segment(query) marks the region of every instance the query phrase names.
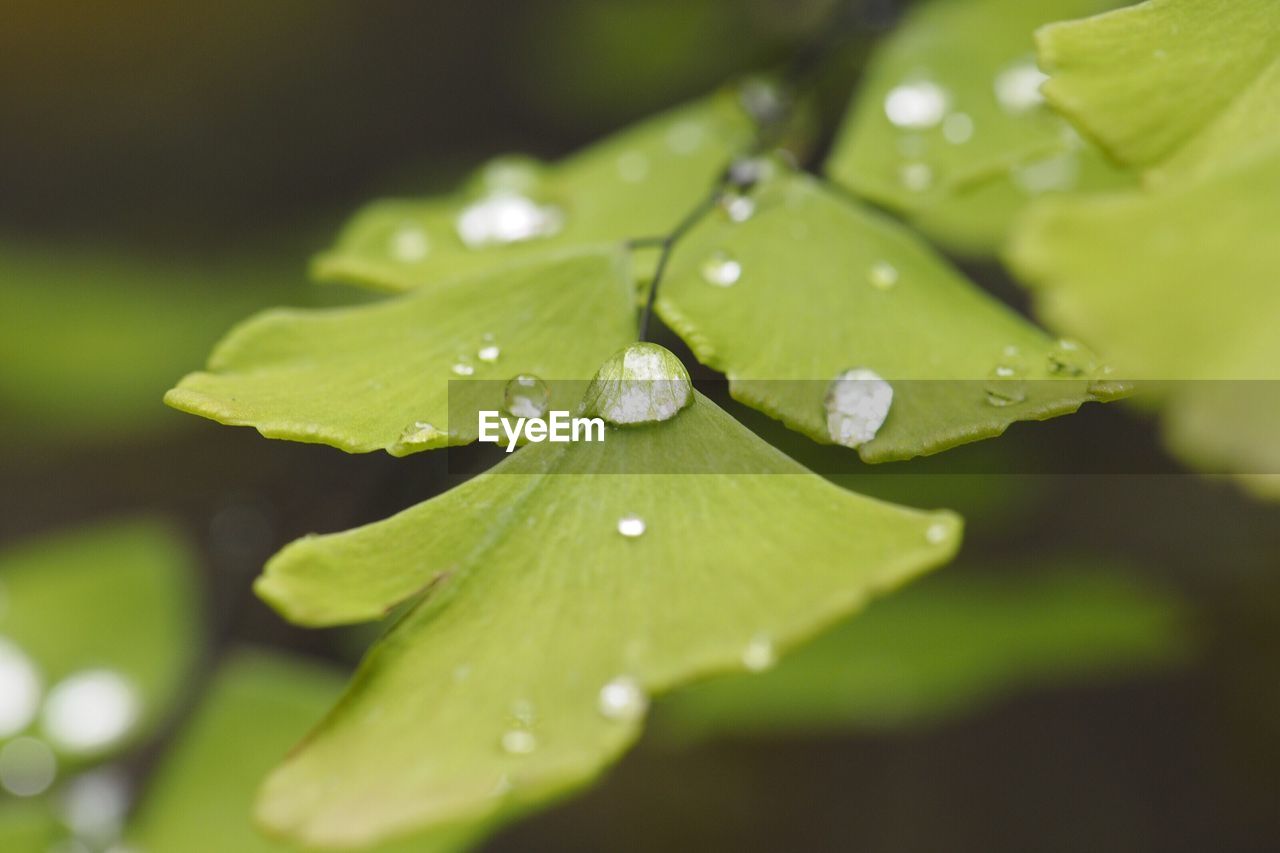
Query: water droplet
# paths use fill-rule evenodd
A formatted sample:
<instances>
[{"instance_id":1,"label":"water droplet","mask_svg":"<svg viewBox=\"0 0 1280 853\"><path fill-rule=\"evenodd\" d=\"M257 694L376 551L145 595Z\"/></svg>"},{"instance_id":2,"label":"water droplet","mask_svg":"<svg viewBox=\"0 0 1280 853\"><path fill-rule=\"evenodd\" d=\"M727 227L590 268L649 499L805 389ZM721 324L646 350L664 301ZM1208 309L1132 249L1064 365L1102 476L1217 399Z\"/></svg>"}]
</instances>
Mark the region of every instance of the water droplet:
<instances>
[{"instance_id":1,"label":"water droplet","mask_svg":"<svg viewBox=\"0 0 1280 853\"><path fill-rule=\"evenodd\" d=\"M773 642L769 637L762 635L756 635L744 648L741 657L742 663L750 672L760 672L770 668L776 663L776 652Z\"/></svg>"},{"instance_id":2,"label":"water droplet","mask_svg":"<svg viewBox=\"0 0 1280 853\"><path fill-rule=\"evenodd\" d=\"M1079 343L1070 339L1061 339L1056 342L1053 350L1048 354L1048 368L1051 373L1069 376L1079 376L1091 372L1095 369L1095 365L1086 352L1082 350Z\"/></svg>"},{"instance_id":3,"label":"water droplet","mask_svg":"<svg viewBox=\"0 0 1280 853\"><path fill-rule=\"evenodd\" d=\"M889 413L893 397L892 386L871 369L857 368L841 372L828 386L825 398L828 434L832 441L847 447L856 448L873 439Z\"/></svg>"},{"instance_id":4,"label":"water droplet","mask_svg":"<svg viewBox=\"0 0 1280 853\"><path fill-rule=\"evenodd\" d=\"M532 702L526 699L521 699L513 703L512 708L512 715L517 722L523 727L527 727L532 726L536 718L536 710Z\"/></svg>"},{"instance_id":5,"label":"water droplet","mask_svg":"<svg viewBox=\"0 0 1280 853\"><path fill-rule=\"evenodd\" d=\"M665 139L668 149L677 154L684 155L694 153L702 144L706 135L705 128L701 122L690 120L682 120L671 126L665 134Z\"/></svg>"},{"instance_id":6,"label":"water droplet","mask_svg":"<svg viewBox=\"0 0 1280 853\"><path fill-rule=\"evenodd\" d=\"M474 374L475 370L473 365L464 360L461 360L452 364L451 371L458 376L470 376Z\"/></svg>"},{"instance_id":7,"label":"water droplet","mask_svg":"<svg viewBox=\"0 0 1280 853\"><path fill-rule=\"evenodd\" d=\"M584 412L589 416L596 416L616 425L628 426L669 420L693 401L693 389L687 370L674 353L656 344L640 341L618 352L604 363L589 386L583 401Z\"/></svg>"},{"instance_id":8,"label":"water droplet","mask_svg":"<svg viewBox=\"0 0 1280 853\"><path fill-rule=\"evenodd\" d=\"M430 242L425 231L412 223L403 224L392 234L389 245L391 255L398 261L404 263L413 263L421 261L426 258L430 250Z\"/></svg>"},{"instance_id":9,"label":"water droplet","mask_svg":"<svg viewBox=\"0 0 1280 853\"><path fill-rule=\"evenodd\" d=\"M1013 379L990 383L985 386L985 398L987 403L994 407L1005 407L1024 402L1027 396L1025 383L1020 380Z\"/></svg>"},{"instance_id":10,"label":"water droplet","mask_svg":"<svg viewBox=\"0 0 1280 853\"><path fill-rule=\"evenodd\" d=\"M422 421L414 421L403 429L396 444L405 448L425 445L446 436L446 434L428 422Z\"/></svg>"},{"instance_id":11,"label":"water droplet","mask_svg":"<svg viewBox=\"0 0 1280 853\"><path fill-rule=\"evenodd\" d=\"M949 102L949 97L946 91L937 84L929 80L915 80L900 84L889 91L885 98L883 106L885 114L891 123L900 128L924 129L934 127L944 118Z\"/></svg>"},{"instance_id":12,"label":"water droplet","mask_svg":"<svg viewBox=\"0 0 1280 853\"><path fill-rule=\"evenodd\" d=\"M628 514L621 517L617 523L617 530L623 536L629 538L636 538L644 534L646 527L646 523L640 516L633 514Z\"/></svg>"},{"instance_id":13,"label":"water droplet","mask_svg":"<svg viewBox=\"0 0 1280 853\"><path fill-rule=\"evenodd\" d=\"M744 81L739 88L739 99L743 107L750 116L760 123L772 123L784 116L788 106L788 97L785 91L772 79L765 77L753 77Z\"/></svg>"},{"instance_id":14,"label":"water droplet","mask_svg":"<svg viewBox=\"0 0 1280 853\"><path fill-rule=\"evenodd\" d=\"M624 181L630 183L640 183L648 176L650 169L649 158L640 151L627 151L618 156L615 164L619 177Z\"/></svg>"},{"instance_id":15,"label":"water droplet","mask_svg":"<svg viewBox=\"0 0 1280 853\"><path fill-rule=\"evenodd\" d=\"M127 778L121 770L108 767L81 774L68 783L62 793L62 820L75 835L92 842L99 848L106 846L120 834L130 801L130 792Z\"/></svg>"},{"instance_id":16,"label":"water droplet","mask_svg":"<svg viewBox=\"0 0 1280 853\"><path fill-rule=\"evenodd\" d=\"M39 674L34 665L20 647L0 636L0 738L11 736L25 729L34 718L38 710L41 693L41 683Z\"/></svg>"},{"instance_id":17,"label":"water droplet","mask_svg":"<svg viewBox=\"0 0 1280 853\"><path fill-rule=\"evenodd\" d=\"M721 287L728 287L738 282L741 275L741 264L725 251L716 251L701 265L701 273L703 278L707 283Z\"/></svg>"},{"instance_id":18,"label":"water droplet","mask_svg":"<svg viewBox=\"0 0 1280 853\"><path fill-rule=\"evenodd\" d=\"M734 223L741 223L747 221L754 215L756 208L755 201L748 195L731 191L722 194L719 200L719 208L725 217Z\"/></svg>"},{"instance_id":19,"label":"water droplet","mask_svg":"<svg viewBox=\"0 0 1280 853\"><path fill-rule=\"evenodd\" d=\"M1049 78L1036 65L1034 58L1029 57L1018 61L1001 71L994 80L994 89L997 100L1006 111L1017 114L1027 112L1040 106L1044 100L1040 90L1042 83Z\"/></svg>"},{"instance_id":20,"label":"water droplet","mask_svg":"<svg viewBox=\"0 0 1280 853\"><path fill-rule=\"evenodd\" d=\"M1073 151L1063 153L1017 166L1012 169L1010 175L1015 184L1030 196L1052 191L1067 191L1075 187L1079 178L1080 165L1078 157Z\"/></svg>"},{"instance_id":21,"label":"water droplet","mask_svg":"<svg viewBox=\"0 0 1280 853\"><path fill-rule=\"evenodd\" d=\"M501 352L500 347L495 344L489 344L480 348L477 353L477 358L481 361L487 363L494 363L499 359Z\"/></svg>"},{"instance_id":22,"label":"water droplet","mask_svg":"<svg viewBox=\"0 0 1280 853\"><path fill-rule=\"evenodd\" d=\"M947 142L957 145L965 143L972 138L974 131L974 122L968 114L961 112L955 112L947 115L943 121L942 130L943 135Z\"/></svg>"},{"instance_id":23,"label":"water droplet","mask_svg":"<svg viewBox=\"0 0 1280 853\"><path fill-rule=\"evenodd\" d=\"M559 209L553 206L539 204L524 195L505 190L491 194L472 203L460 213L456 222L457 233L467 247L475 249L496 245L502 245L551 236L559 232L563 224L563 216Z\"/></svg>"},{"instance_id":24,"label":"water droplet","mask_svg":"<svg viewBox=\"0 0 1280 853\"><path fill-rule=\"evenodd\" d=\"M16 796L29 797L43 793L53 782L57 773L57 761L51 749L41 740L31 737L20 737L8 742L0 751L0 787Z\"/></svg>"},{"instance_id":25,"label":"water droplet","mask_svg":"<svg viewBox=\"0 0 1280 853\"><path fill-rule=\"evenodd\" d=\"M889 290L897 284L899 277L899 271L891 264L884 260L875 262L870 269L868 277L871 284L879 290Z\"/></svg>"},{"instance_id":26,"label":"water droplet","mask_svg":"<svg viewBox=\"0 0 1280 853\"><path fill-rule=\"evenodd\" d=\"M538 377L530 374L519 374L508 381L504 390L504 402L506 410L517 417L540 418L547 410L550 398L550 392L546 383Z\"/></svg>"},{"instance_id":27,"label":"water droplet","mask_svg":"<svg viewBox=\"0 0 1280 853\"><path fill-rule=\"evenodd\" d=\"M533 753L537 747L537 739L532 732L522 729L510 729L501 736L500 743L501 747L506 753L514 755L525 755Z\"/></svg>"},{"instance_id":28,"label":"water droplet","mask_svg":"<svg viewBox=\"0 0 1280 853\"><path fill-rule=\"evenodd\" d=\"M601 715L610 720L617 721L632 721L642 718L648 707L648 698L642 687L633 679L626 676L619 676L605 684L600 690L598 696L598 709Z\"/></svg>"},{"instance_id":29,"label":"water droplet","mask_svg":"<svg viewBox=\"0 0 1280 853\"><path fill-rule=\"evenodd\" d=\"M928 164L920 162L904 163L900 168L899 173L900 181L905 188L913 192L924 192L932 186L934 178L932 169Z\"/></svg>"},{"instance_id":30,"label":"water droplet","mask_svg":"<svg viewBox=\"0 0 1280 853\"><path fill-rule=\"evenodd\" d=\"M69 675L51 689L43 709L41 720L42 730L53 744L63 751L79 753L95 752L120 740L133 728L141 711L140 700L133 686L119 673L106 669L91 669Z\"/></svg>"},{"instance_id":31,"label":"water droplet","mask_svg":"<svg viewBox=\"0 0 1280 853\"><path fill-rule=\"evenodd\" d=\"M936 545L944 543L948 538L950 534L950 526L942 522L936 522L931 524L926 528L925 535L926 542L930 544Z\"/></svg>"}]
</instances>

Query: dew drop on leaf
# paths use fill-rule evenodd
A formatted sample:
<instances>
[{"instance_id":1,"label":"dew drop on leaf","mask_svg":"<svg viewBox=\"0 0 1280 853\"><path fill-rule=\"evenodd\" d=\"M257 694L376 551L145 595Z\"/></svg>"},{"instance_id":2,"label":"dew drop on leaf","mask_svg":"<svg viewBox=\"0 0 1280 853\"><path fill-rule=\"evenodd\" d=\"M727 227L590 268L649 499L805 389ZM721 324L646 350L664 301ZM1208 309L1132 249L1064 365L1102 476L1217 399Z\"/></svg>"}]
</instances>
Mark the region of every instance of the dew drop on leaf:
<instances>
[{"instance_id":1,"label":"dew drop on leaf","mask_svg":"<svg viewBox=\"0 0 1280 853\"><path fill-rule=\"evenodd\" d=\"M724 250L717 250L701 265L701 273L704 280L709 284L721 287L729 287L738 282L742 271L740 263Z\"/></svg>"},{"instance_id":2,"label":"dew drop on leaf","mask_svg":"<svg viewBox=\"0 0 1280 853\"><path fill-rule=\"evenodd\" d=\"M35 796L44 792L53 782L57 774L57 760L53 752L45 742L33 737L20 737L7 742L0 750L0 787L14 795L24 797Z\"/></svg>"},{"instance_id":3,"label":"dew drop on leaf","mask_svg":"<svg viewBox=\"0 0 1280 853\"><path fill-rule=\"evenodd\" d=\"M628 151L619 155L615 164L619 177L624 181L630 183L640 183L648 176L650 169L649 161L646 155L638 151Z\"/></svg>"},{"instance_id":4,"label":"dew drop on leaf","mask_svg":"<svg viewBox=\"0 0 1280 853\"><path fill-rule=\"evenodd\" d=\"M1079 343L1070 339L1059 339L1048 356L1048 368L1051 373L1069 376L1079 376L1094 369L1094 365L1085 352L1081 350Z\"/></svg>"},{"instance_id":5,"label":"dew drop on leaf","mask_svg":"<svg viewBox=\"0 0 1280 853\"><path fill-rule=\"evenodd\" d=\"M430 423L423 421L415 421L405 427L398 439L397 445L406 448L424 445L446 435Z\"/></svg>"},{"instance_id":6,"label":"dew drop on leaf","mask_svg":"<svg viewBox=\"0 0 1280 853\"><path fill-rule=\"evenodd\" d=\"M601 367L589 386L584 399L583 408L587 415L599 417L614 425L629 426L655 423L671 419L693 401L693 391L688 372L678 358L665 348L653 343L641 342L632 344L610 357Z\"/></svg>"},{"instance_id":7,"label":"dew drop on leaf","mask_svg":"<svg viewBox=\"0 0 1280 853\"><path fill-rule=\"evenodd\" d=\"M460 360L452 365L451 370L455 375L462 376L470 376L474 374L475 369L473 365L464 360Z\"/></svg>"},{"instance_id":8,"label":"dew drop on leaf","mask_svg":"<svg viewBox=\"0 0 1280 853\"><path fill-rule=\"evenodd\" d=\"M1043 102L1043 97L1040 91L1041 84L1049 78L1036 65L1034 58L1028 57L1013 64L998 73L994 81L994 89L997 100L1003 109L1011 113L1018 114L1027 112L1040 106Z\"/></svg>"},{"instance_id":9,"label":"dew drop on leaf","mask_svg":"<svg viewBox=\"0 0 1280 853\"><path fill-rule=\"evenodd\" d=\"M748 195L738 192L731 191L721 195L718 206L723 215L730 221L740 223L747 221L754 215L756 207L755 201Z\"/></svg>"},{"instance_id":10,"label":"dew drop on leaf","mask_svg":"<svg viewBox=\"0 0 1280 853\"><path fill-rule=\"evenodd\" d=\"M499 359L501 352L500 347L495 344L487 344L479 349L477 353L477 358L481 361L487 363L494 363Z\"/></svg>"},{"instance_id":11,"label":"dew drop on leaf","mask_svg":"<svg viewBox=\"0 0 1280 853\"><path fill-rule=\"evenodd\" d=\"M633 514L628 514L621 517L617 523L617 531L623 536L629 538L636 538L644 534L646 527L646 523L640 516Z\"/></svg>"},{"instance_id":12,"label":"dew drop on leaf","mask_svg":"<svg viewBox=\"0 0 1280 853\"><path fill-rule=\"evenodd\" d=\"M853 449L873 439L889 413L893 397L893 390L890 384L873 371L864 367L843 371L829 384L825 398L828 436L836 443Z\"/></svg>"},{"instance_id":13,"label":"dew drop on leaf","mask_svg":"<svg viewBox=\"0 0 1280 853\"><path fill-rule=\"evenodd\" d=\"M648 708L648 698L642 687L632 677L620 676L606 683L599 691L598 700L598 709L601 715L607 719L615 721L633 721L642 717Z\"/></svg>"},{"instance_id":14,"label":"dew drop on leaf","mask_svg":"<svg viewBox=\"0 0 1280 853\"><path fill-rule=\"evenodd\" d=\"M899 277L899 272L891 263L882 260L873 264L869 271L868 278L872 286L880 290L890 290L897 284Z\"/></svg>"},{"instance_id":15,"label":"dew drop on leaf","mask_svg":"<svg viewBox=\"0 0 1280 853\"><path fill-rule=\"evenodd\" d=\"M910 162L902 165L899 171L899 179L905 189L914 192L924 192L932 186L934 177L932 168L928 164L921 162Z\"/></svg>"},{"instance_id":16,"label":"dew drop on leaf","mask_svg":"<svg viewBox=\"0 0 1280 853\"><path fill-rule=\"evenodd\" d=\"M702 123L691 120L685 120L672 125L665 134L665 139L668 149L677 154L684 155L691 154L701 147L706 136L706 131Z\"/></svg>"},{"instance_id":17,"label":"dew drop on leaf","mask_svg":"<svg viewBox=\"0 0 1280 853\"><path fill-rule=\"evenodd\" d=\"M403 263L412 263L421 261L426 258L430 250L430 242L425 231L417 226L409 223L401 226L392 234L389 243L389 249L392 257Z\"/></svg>"},{"instance_id":18,"label":"dew drop on leaf","mask_svg":"<svg viewBox=\"0 0 1280 853\"><path fill-rule=\"evenodd\" d=\"M122 675L110 669L92 669L69 675L50 690L42 712L41 729L54 745L67 752L94 752L119 741L133 728L140 714L141 704L135 689Z\"/></svg>"},{"instance_id":19,"label":"dew drop on leaf","mask_svg":"<svg viewBox=\"0 0 1280 853\"><path fill-rule=\"evenodd\" d=\"M945 90L937 84L929 80L916 80L903 83L893 88L886 94L883 105L885 114L891 123L899 128L922 129L934 127L942 120L947 110L949 98Z\"/></svg>"},{"instance_id":20,"label":"dew drop on leaf","mask_svg":"<svg viewBox=\"0 0 1280 853\"><path fill-rule=\"evenodd\" d=\"M754 77L742 82L739 91L739 99L744 109L752 118L761 123L770 123L778 120L786 113L788 104L788 95L774 80L764 77Z\"/></svg>"},{"instance_id":21,"label":"dew drop on leaf","mask_svg":"<svg viewBox=\"0 0 1280 853\"><path fill-rule=\"evenodd\" d=\"M743 650L741 658L743 664L750 672L760 672L772 667L776 661L776 652L773 642L768 636L759 635L751 639Z\"/></svg>"},{"instance_id":22,"label":"dew drop on leaf","mask_svg":"<svg viewBox=\"0 0 1280 853\"><path fill-rule=\"evenodd\" d=\"M503 733L500 739L500 746L504 752L514 755L529 755L537 749L537 739L532 732L522 729L511 729Z\"/></svg>"},{"instance_id":23,"label":"dew drop on leaf","mask_svg":"<svg viewBox=\"0 0 1280 853\"><path fill-rule=\"evenodd\" d=\"M974 122L968 114L963 112L956 112L947 115L942 124L942 131L944 139L951 144L959 145L969 141L972 137L974 132Z\"/></svg>"},{"instance_id":24,"label":"dew drop on leaf","mask_svg":"<svg viewBox=\"0 0 1280 853\"><path fill-rule=\"evenodd\" d=\"M544 206L521 194L504 190L477 200L462 210L456 221L457 234L467 247L475 249L508 244L552 236L560 231L563 224L563 216L559 209L548 205Z\"/></svg>"},{"instance_id":25,"label":"dew drop on leaf","mask_svg":"<svg viewBox=\"0 0 1280 853\"><path fill-rule=\"evenodd\" d=\"M531 374L519 374L508 381L504 390L504 404L507 411L518 417L541 418L549 406L550 392L546 383L538 377Z\"/></svg>"},{"instance_id":26,"label":"dew drop on leaf","mask_svg":"<svg viewBox=\"0 0 1280 853\"><path fill-rule=\"evenodd\" d=\"M41 692L40 678L36 668L20 647L5 638L0 637L0 738L11 736L25 729L37 713Z\"/></svg>"},{"instance_id":27,"label":"dew drop on leaf","mask_svg":"<svg viewBox=\"0 0 1280 853\"><path fill-rule=\"evenodd\" d=\"M949 532L949 526L944 523L938 522L930 525L926 528L925 535L925 539L927 543L935 545L942 544L948 538Z\"/></svg>"}]
</instances>

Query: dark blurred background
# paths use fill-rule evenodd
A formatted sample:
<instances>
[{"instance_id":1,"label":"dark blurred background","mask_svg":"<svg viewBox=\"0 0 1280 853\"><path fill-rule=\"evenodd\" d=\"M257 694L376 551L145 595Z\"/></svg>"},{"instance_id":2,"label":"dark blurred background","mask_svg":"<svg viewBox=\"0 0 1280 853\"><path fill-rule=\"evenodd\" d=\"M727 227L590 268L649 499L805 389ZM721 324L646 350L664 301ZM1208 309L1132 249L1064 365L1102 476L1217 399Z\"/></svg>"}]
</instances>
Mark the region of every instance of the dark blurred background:
<instances>
[{"instance_id":1,"label":"dark blurred background","mask_svg":"<svg viewBox=\"0 0 1280 853\"><path fill-rule=\"evenodd\" d=\"M159 398L236 319L273 304L321 304L358 298L354 293L305 283L306 262L358 205L381 194L426 194L448 188L487 156L517 150L552 158L746 71L780 65L814 39L831 0L473 0L467 3L304 0L104 4L10 0L0 31L0 546L138 510L172 517L197 547L204 573L209 667L231 644L267 643L350 666L366 637L290 629L250 595L249 584L267 556L293 537L379 519L450 485L444 457L429 453L403 460L272 441L166 410ZM844 484L916 506L948 506L967 514L970 532L956 574L1032 573L1058 555L1110 565L1185 599L1190 653L1179 666L1037 684L925 722L839 731L731 734L683 742L650 738L591 792L498 834L490 850L1253 851L1280 850L1280 576L1276 510L1164 460L1154 428L1144 414L1115 407L1066 419L1061 426L1020 425L981 452L1054 459L1056 435L1081 430L1168 473L1119 477L918 476L906 465L848 477ZM866 3L849 54L855 57L896 14L894 2ZM983 286L1020 305L1017 289L994 264L967 267ZM781 429L768 436L796 456L824 453ZM142 776L164 746L163 737L133 761Z\"/></svg>"}]
</instances>

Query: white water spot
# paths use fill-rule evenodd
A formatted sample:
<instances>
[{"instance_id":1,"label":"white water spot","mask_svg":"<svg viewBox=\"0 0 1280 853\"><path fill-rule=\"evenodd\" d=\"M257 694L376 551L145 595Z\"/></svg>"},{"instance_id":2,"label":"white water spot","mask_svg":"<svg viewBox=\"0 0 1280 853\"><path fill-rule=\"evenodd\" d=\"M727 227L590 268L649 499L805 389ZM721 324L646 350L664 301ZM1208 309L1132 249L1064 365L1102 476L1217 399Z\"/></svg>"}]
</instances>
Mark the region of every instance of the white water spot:
<instances>
[{"instance_id":1,"label":"white water spot","mask_svg":"<svg viewBox=\"0 0 1280 853\"><path fill-rule=\"evenodd\" d=\"M887 261L882 260L874 263L869 270L868 279L872 286L880 290L890 290L898 283L899 275L897 268Z\"/></svg>"},{"instance_id":2,"label":"white water spot","mask_svg":"<svg viewBox=\"0 0 1280 853\"><path fill-rule=\"evenodd\" d=\"M619 177L624 181L630 183L640 183L648 176L650 169L649 158L640 151L627 151L618 156L615 164Z\"/></svg>"},{"instance_id":3,"label":"white water spot","mask_svg":"<svg viewBox=\"0 0 1280 853\"><path fill-rule=\"evenodd\" d=\"M18 645L0 636L0 738L8 737L25 729L34 718L38 710L41 693L41 680L36 667Z\"/></svg>"},{"instance_id":4,"label":"white water spot","mask_svg":"<svg viewBox=\"0 0 1280 853\"><path fill-rule=\"evenodd\" d=\"M741 658L743 664L750 672L760 672L771 668L776 662L776 651L772 640L764 635L757 635L744 647Z\"/></svg>"},{"instance_id":5,"label":"white water spot","mask_svg":"<svg viewBox=\"0 0 1280 853\"><path fill-rule=\"evenodd\" d=\"M524 729L510 729L503 733L500 739L500 745L504 752L513 755L525 755L533 753L537 747L537 739L533 733Z\"/></svg>"},{"instance_id":6,"label":"white water spot","mask_svg":"<svg viewBox=\"0 0 1280 853\"><path fill-rule=\"evenodd\" d=\"M456 375L465 377L473 375L475 371L474 366L465 360L460 360L451 365L451 371Z\"/></svg>"},{"instance_id":7,"label":"white water spot","mask_svg":"<svg viewBox=\"0 0 1280 853\"><path fill-rule=\"evenodd\" d=\"M725 251L717 250L701 265L701 273L703 280L709 284L721 287L728 287L738 282L741 276L742 268L740 263Z\"/></svg>"},{"instance_id":8,"label":"white water spot","mask_svg":"<svg viewBox=\"0 0 1280 853\"><path fill-rule=\"evenodd\" d=\"M754 215L756 208L755 201L748 195L730 192L722 195L719 202L719 207L725 217L736 223L746 222Z\"/></svg>"},{"instance_id":9,"label":"white water spot","mask_svg":"<svg viewBox=\"0 0 1280 853\"><path fill-rule=\"evenodd\" d=\"M693 401L693 389L687 370L674 354L657 344L641 342L630 345L607 360L593 379L584 398L583 409L588 416L598 416L615 425L629 426L668 420Z\"/></svg>"},{"instance_id":10,"label":"white water spot","mask_svg":"<svg viewBox=\"0 0 1280 853\"><path fill-rule=\"evenodd\" d=\"M135 689L121 674L109 669L89 669L70 675L54 686L50 691L42 712L41 727L50 742L65 752L86 753L98 751L122 739L133 728L141 712L141 704Z\"/></svg>"},{"instance_id":11,"label":"white water spot","mask_svg":"<svg viewBox=\"0 0 1280 853\"><path fill-rule=\"evenodd\" d=\"M947 115L942 124L942 133L947 142L956 145L964 144L972 138L974 131L974 122L968 114L963 112L955 112Z\"/></svg>"},{"instance_id":12,"label":"white water spot","mask_svg":"<svg viewBox=\"0 0 1280 853\"><path fill-rule=\"evenodd\" d=\"M856 448L874 438L887 417L893 400L893 387L872 370L864 368L844 370L829 384L825 399L828 434L832 441L847 447Z\"/></svg>"},{"instance_id":13,"label":"white water spot","mask_svg":"<svg viewBox=\"0 0 1280 853\"><path fill-rule=\"evenodd\" d=\"M936 545L941 544L947 540L950 532L950 526L942 522L936 522L931 524L926 528L925 535L925 540L930 544Z\"/></svg>"},{"instance_id":14,"label":"white water spot","mask_svg":"<svg viewBox=\"0 0 1280 853\"><path fill-rule=\"evenodd\" d=\"M706 135L705 129L702 123L691 120L684 120L673 124L667 131L665 135L665 141L668 148L674 153L684 155L693 153L702 145Z\"/></svg>"},{"instance_id":15,"label":"white water spot","mask_svg":"<svg viewBox=\"0 0 1280 853\"><path fill-rule=\"evenodd\" d=\"M423 229L411 223L406 223L397 228L391 236L389 243L389 250L394 259L403 263L415 263L423 260L428 256L430 249L430 242L426 233Z\"/></svg>"},{"instance_id":16,"label":"white water spot","mask_svg":"<svg viewBox=\"0 0 1280 853\"><path fill-rule=\"evenodd\" d=\"M518 417L541 418L549 406L550 392L546 383L538 377L531 374L519 374L508 381L504 390L504 404L507 411Z\"/></svg>"},{"instance_id":17,"label":"white water spot","mask_svg":"<svg viewBox=\"0 0 1280 853\"><path fill-rule=\"evenodd\" d=\"M619 676L606 683L600 690L598 696L598 709L601 715L610 720L617 721L633 721L643 717L649 704L647 695L641 686L632 678L625 676Z\"/></svg>"},{"instance_id":18,"label":"white water spot","mask_svg":"<svg viewBox=\"0 0 1280 853\"><path fill-rule=\"evenodd\" d=\"M885 114L891 123L900 128L923 129L934 127L944 118L949 102L949 96L942 87L930 80L924 79L905 82L895 87L886 94L883 105Z\"/></svg>"},{"instance_id":19,"label":"white water spot","mask_svg":"<svg viewBox=\"0 0 1280 853\"><path fill-rule=\"evenodd\" d=\"M1049 78L1036 65L1034 58L1029 57L1018 61L998 73L994 81L994 90L998 102L1007 112L1018 114L1027 112L1040 106L1044 100L1040 90L1043 82Z\"/></svg>"},{"instance_id":20,"label":"white water spot","mask_svg":"<svg viewBox=\"0 0 1280 853\"><path fill-rule=\"evenodd\" d=\"M104 846L120 834L130 801L130 792L127 776L116 768L101 768L79 775L69 782L62 791L61 808L63 822L77 836L95 842L95 846Z\"/></svg>"},{"instance_id":21,"label":"white water spot","mask_svg":"<svg viewBox=\"0 0 1280 853\"><path fill-rule=\"evenodd\" d=\"M477 358L481 361L487 363L494 363L499 359L501 352L500 347L495 344L489 344L480 348L477 353Z\"/></svg>"},{"instance_id":22,"label":"white water spot","mask_svg":"<svg viewBox=\"0 0 1280 853\"><path fill-rule=\"evenodd\" d=\"M627 538L637 538L644 534L646 529L646 524L643 518L634 514L627 514L618 519L617 526L618 533Z\"/></svg>"},{"instance_id":23,"label":"white water spot","mask_svg":"<svg viewBox=\"0 0 1280 853\"><path fill-rule=\"evenodd\" d=\"M934 177L932 168L928 164L921 162L910 162L902 165L899 170L899 180L906 189L913 192L923 192L929 189L933 184Z\"/></svg>"},{"instance_id":24,"label":"white water spot","mask_svg":"<svg viewBox=\"0 0 1280 853\"><path fill-rule=\"evenodd\" d=\"M57 760L49 746L39 739L31 737L20 737L10 741L0 749L0 787L12 794L23 797L34 796L44 792L53 782L57 773Z\"/></svg>"},{"instance_id":25,"label":"white water spot","mask_svg":"<svg viewBox=\"0 0 1280 853\"><path fill-rule=\"evenodd\" d=\"M459 215L456 222L457 234L467 247L475 249L508 244L552 236L560 231L563 224L563 215L558 208L548 205L541 205L526 196L513 192L504 190L493 193L470 204Z\"/></svg>"}]
</instances>

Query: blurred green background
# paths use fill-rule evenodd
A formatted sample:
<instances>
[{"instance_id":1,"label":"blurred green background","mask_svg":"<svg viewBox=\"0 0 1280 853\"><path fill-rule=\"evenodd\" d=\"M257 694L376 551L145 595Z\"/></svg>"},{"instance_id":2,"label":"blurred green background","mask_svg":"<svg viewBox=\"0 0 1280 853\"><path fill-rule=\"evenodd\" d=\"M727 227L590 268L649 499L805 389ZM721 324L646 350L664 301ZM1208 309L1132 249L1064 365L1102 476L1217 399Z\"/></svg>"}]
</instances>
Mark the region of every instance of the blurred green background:
<instances>
[{"instance_id":1,"label":"blurred green background","mask_svg":"<svg viewBox=\"0 0 1280 853\"><path fill-rule=\"evenodd\" d=\"M306 262L358 205L382 193L425 194L447 188L486 157L514 149L552 158L745 71L776 66L814 39L830 0L532 0L518 3L272 2L90 4L15 0L0 30L0 631L52 689L79 672L122 673L135 691L126 729L99 750L55 749L44 786L38 734L52 731L47 707L22 730L4 724L18 706L12 654L0 664L0 850L107 850L122 836L151 851L284 849L254 839L246 815L255 779L322 713L371 636L365 632L292 630L252 597L248 586L267 556L293 537L376 520L455 483L438 453L397 460L266 440L166 410L159 398L237 319L271 304L323 304L369 297L305 282ZM961 561L827 636L759 680L710 682L660 703L648 738L591 792L498 833L484 850L996 850L1256 851L1280 849L1280 584L1276 512L1221 481L1196 477L1164 457L1148 416L1118 407L1094 408L1052 425L1018 424L1006 437L967 450L956 471L990 458L992 471L1049 458L1060 471L1092 441L1154 473L1115 477L948 474L946 459L840 476L842 485L919 507L952 507L968 517ZM876 32L892 23L902 4L869 1L831 87L839 107ZM832 453L734 406L731 410L802 461ZM1022 295L995 264L967 263L977 281L1021 309Z\"/></svg>"}]
</instances>

